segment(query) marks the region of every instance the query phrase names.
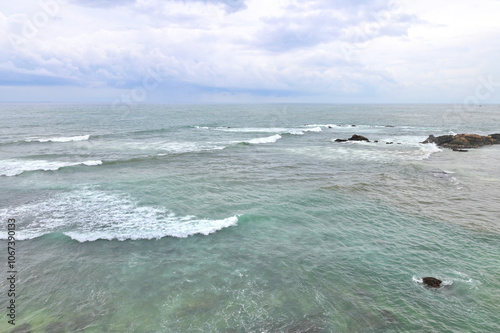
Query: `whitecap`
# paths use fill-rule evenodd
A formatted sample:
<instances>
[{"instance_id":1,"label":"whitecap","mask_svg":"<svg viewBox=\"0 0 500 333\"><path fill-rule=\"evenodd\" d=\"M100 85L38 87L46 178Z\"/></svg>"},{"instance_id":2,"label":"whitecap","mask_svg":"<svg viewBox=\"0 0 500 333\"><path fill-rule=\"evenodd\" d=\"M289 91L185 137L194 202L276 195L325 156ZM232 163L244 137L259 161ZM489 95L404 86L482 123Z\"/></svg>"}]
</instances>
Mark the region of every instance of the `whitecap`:
<instances>
[{"instance_id":1,"label":"whitecap","mask_svg":"<svg viewBox=\"0 0 500 333\"><path fill-rule=\"evenodd\" d=\"M25 172L30 171L55 171L65 167L80 165L93 166L101 165L103 161L99 160L90 160L78 162L46 161L48 160L25 160L11 159L9 160L3 160L0 165L0 176L7 176L9 177L19 175Z\"/></svg>"},{"instance_id":2,"label":"whitecap","mask_svg":"<svg viewBox=\"0 0 500 333\"><path fill-rule=\"evenodd\" d=\"M259 144L274 143L278 140L281 139L281 135L277 134L272 136L262 138L258 138L247 141L247 143L252 144Z\"/></svg>"},{"instance_id":3,"label":"whitecap","mask_svg":"<svg viewBox=\"0 0 500 333\"><path fill-rule=\"evenodd\" d=\"M34 141L44 143L48 142L61 143L68 142L85 141L89 140L90 136L91 135L80 135L82 136L61 137L53 137L45 138L31 137L24 140L27 142L32 142Z\"/></svg>"},{"instance_id":4,"label":"whitecap","mask_svg":"<svg viewBox=\"0 0 500 333\"><path fill-rule=\"evenodd\" d=\"M99 239L116 240L158 239L168 236L182 238L197 234L208 235L224 228L237 225L238 216L233 216L221 219L200 218L195 216L178 216L164 207L142 206L125 194L109 192L89 187L66 193L61 193L43 201L4 209L0 209L0 215L3 219L15 217L22 221L26 221L26 225L20 226L16 234L18 240L37 238L45 234L56 233L62 233L80 242L93 241Z\"/></svg>"}]
</instances>

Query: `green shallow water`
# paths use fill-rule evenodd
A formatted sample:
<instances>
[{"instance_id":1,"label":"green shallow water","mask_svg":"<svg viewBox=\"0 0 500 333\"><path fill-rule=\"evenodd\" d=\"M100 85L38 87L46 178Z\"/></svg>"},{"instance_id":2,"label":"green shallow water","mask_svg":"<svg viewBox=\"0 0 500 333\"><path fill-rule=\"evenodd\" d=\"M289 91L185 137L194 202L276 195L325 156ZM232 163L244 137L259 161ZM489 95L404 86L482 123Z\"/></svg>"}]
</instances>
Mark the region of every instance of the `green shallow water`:
<instances>
[{"instance_id":1,"label":"green shallow water","mask_svg":"<svg viewBox=\"0 0 500 333\"><path fill-rule=\"evenodd\" d=\"M67 331L110 332L286 332L314 330L321 332L477 331L492 332L498 330L500 324L496 315L500 309L497 299L499 284L500 237L404 215L375 202L361 202L327 191L315 191L298 198L288 198L288 207L277 207L271 215L269 207L263 207L260 213L241 216L237 226L228 228L208 236L197 235L184 239L166 237L159 240L77 242L59 234L53 234L20 243L19 250L20 281L19 316L31 325L35 331L44 331L52 322L61 322ZM429 275L438 277L450 284L439 290L431 290L416 282L416 278Z\"/></svg>"},{"instance_id":2,"label":"green shallow water","mask_svg":"<svg viewBox=\"0 0 500 333\"><path fill-rule=\"evenodd\" d=\"M146 106L125 114L102 106L1 106L6 125L0 136L1 165L0 169L1 219L16 217L20 241L16 242L18 275L17 327L26 324L34 332L500 332L500 273L499 190L498 147L488 147L462 155L418 144L431 131L438 134L454 131L494 132L491 123L478 116L476 123L433 122L444 106L295 106ZM335 144L331 140L356 133L396 144ZM446 283L441 289L428 289L418 281L424 276L436 276ZM10 332L5 311L0 314L0 331ZM6 305L7 279L0 280L1 302ZM492 105L483 116L498 117L500 109ZM66 165L50 163L73 163L99 160L103 163ZM323 125L337 123L343 125L333 129ZM0 237L1 248L6 247L5 237ZM322 131L306 131L319 125ZM5 250L0 257L6 263Z\"/></svg>"}]
</instances>

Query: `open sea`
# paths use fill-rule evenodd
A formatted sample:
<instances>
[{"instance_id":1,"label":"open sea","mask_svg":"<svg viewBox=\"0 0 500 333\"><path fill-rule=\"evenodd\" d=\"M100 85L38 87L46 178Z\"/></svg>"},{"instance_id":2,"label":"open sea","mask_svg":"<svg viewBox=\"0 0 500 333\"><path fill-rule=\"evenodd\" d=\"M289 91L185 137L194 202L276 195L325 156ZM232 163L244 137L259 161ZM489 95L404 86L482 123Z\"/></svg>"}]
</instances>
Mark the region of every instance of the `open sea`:
<instances>
[{"instance_id":1,"label":"open sea","mask_svg":"<svg viewBox=\"0 0 500 333\"><path fill-rule=\"evenodd\" d=\"M464 108L452 105L316 105L312 104L228 105L139 105L133 106L38 104L0 106L0 257L2 270L0 284L0 332L278 332L500 332L500 145L488 146L462 153L421 143L430 134L474 133L483 135L500 132L500 105L487 105ZM15 219L16 326L9 324L7 229L8 219ZM445 281L440 289L426 288L420 280L429 275ZM336 138L347 139L354 134L367 136L372 142L334 142Z\"/></svg>"}]
</instances>

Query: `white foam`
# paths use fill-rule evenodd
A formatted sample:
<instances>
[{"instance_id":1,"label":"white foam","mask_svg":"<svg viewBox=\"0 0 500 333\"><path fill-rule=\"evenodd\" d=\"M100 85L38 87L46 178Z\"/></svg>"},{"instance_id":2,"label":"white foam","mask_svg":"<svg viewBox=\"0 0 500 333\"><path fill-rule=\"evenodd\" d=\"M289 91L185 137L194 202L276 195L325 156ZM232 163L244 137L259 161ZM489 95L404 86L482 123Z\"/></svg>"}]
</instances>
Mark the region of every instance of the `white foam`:
<instances>
[{"instance_id":1,"label":"white foam","mask_svg":"<svg viewBox=\"0 0 500 333\"><path fill-rule=\"evenodd\" d=\"M421 144L417 143L412 145L398 145L395 143L389 146L384 142L370 142L348 141L339 143L332 140L332 144L325 146L313 146L288 149L292 153L309 156L315 158L329 160L362 160L380 162L387 162L405 160L415 161L428 159L433 154L442 150L434 144Z\"/></svg>"},{"instance_id":2,"label":"white foam","mask_svg":"<svg viewBox=\"0 0 500 333\"><path fill-rule=\"evenodd\" d=\"M315 127L304 129L304 131L309 132L322 132L322 131L321 127L317 126L318 127Z\"/></svg>"},{"instance_id":3,"label":"white foam","mask_svg":"<svg viewBox=\"0 0 500 333\"><path fill-rule=\"evenodd\" d=\"M91 135L82 135L82 136L62 137L56 137L42 138L34 137L25 139L26 142L31 142L35 141L44 143L49 142L61 143L66 142L85 141L89 140L90 136Z\"/></svg>"},{"instance_id":4,"label":"white foam","mask_svg":"<svg viewBox=\"0 0 500 333\"><path fill-rule=\"evenodd\" d=\"M215 129L215 130L228 132L249 133L283 133L288 131L290 129L286 128L280 128L282 127L276 128L242 128L222 127L213 128Z\"/></svg>"},{"instance_id":5,"label":"white foam","mask_svg":"<svg viewBox=\"0 0 500 333\"><path fill-rule=\"evenodd\" d=\"M0 215L3 219L15 217L22 221L28 221L26 226L19 226L16 238L20 240L36 238L48 233L62 233L80 242L93 241L98 239L117 240L157 239L167 236L182 238L197 234L208 235L224 228L236 225L238 221L238 216L221 219L212 219L198 218L194 216L178 216L163 207L140 206L127 195L116 193L111 193L91 188L86 188L67 193L62 193L44 201L0 210ZM0 238L5 236L0 234Z\"/></svg>"},{"instance_id":6,"label":"white foam","mask_svg":"<svg viewBox=\"0 0 500 333\"><path fill-rule=\"evenodd\" d=\"M252 144L259 144L274 143L278 140L281 139L281 135L277 134L272 136L262 138L258 138L247 141L247 143Z\"/></svg>"},{"instance_id":7,"label":"white foam","mask_svg":"<svg viewBox=\"0 0 500 333\"><path fill-rule=\"evenodd\" d=\"M132 149L145 150L149 150L165 152L170 153L184 153L205 151L216 150L221 150L227 147L218 143L212 143L208 142L204 143L193 142L173 141L156 141L154 142L129 142L121 145L120 148L128 150Z\"/></svg>"},{"instance_id":8,"label":"white foam","mask_svg":"<svg viewBox=\"0 0 500 333\"><path fill-rule=\"evenodd\" d=\"M23 173L23 172L40 170L41 171L55 171L61 168L66 167L80 165L95 166L103 164L101 160L92 160L77 162L48 161L46 160L25 160L12 159L1 161L0 168L0 176L15 176Z\"/></svg>"},{"instance_id":9,"label":"white foam","mask_svg":"<svg viewBox=\"0 0 500 333\"><path fill-rule=\"evenodd\" d=\"M430 144L420 144L420 149L422 152L422 157L420 158L421 160L428 159L430 158L432 154L443 151L435 144L434 143Z\"/></svg>"},{"instance_id":10,"label":"white foam","mask_svg":"<svg viewBox=\"0 0 500 333\"><path fill-rule=\"evenodd\" d=\"M423 283L423 279L421 278L415 277L417 276L412 276L412 281L415 282L419 283Z\"/></svg>"}]
</instances>

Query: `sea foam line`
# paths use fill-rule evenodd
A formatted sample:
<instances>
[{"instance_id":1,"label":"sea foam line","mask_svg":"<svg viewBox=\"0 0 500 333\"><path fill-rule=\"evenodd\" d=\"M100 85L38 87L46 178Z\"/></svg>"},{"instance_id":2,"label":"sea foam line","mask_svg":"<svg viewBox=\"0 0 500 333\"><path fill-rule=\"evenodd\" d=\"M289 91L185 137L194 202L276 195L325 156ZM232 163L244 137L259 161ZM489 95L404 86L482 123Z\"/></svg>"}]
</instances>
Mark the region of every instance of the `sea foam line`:
<instances>
[{"instance_id":1,"label":"sea foam line","mask_svg":"<svg viewBox=\"0 0 500 333\"><path fill-rule=\"evenodd\" d=\"M79 242L94 241L98 239L113 240L159 239L168 236L179 238L183 238L197 234L208 235L224 228L237 225L238 219L237 215L221 219L214 219L200 218L191 215L185 216L178 216L164 207L141 206L128 195L121 193L110 192L89 187L65 193L61 193L45 200L0 210L1 219L14 216L26 224L20 226L17 234L19 240L36 238L47 234L58 233L64 234Z\"/></svg>"},{"instance_id":2,"label":"sea foam line","mask_svg":"<svg viewBox=\"0 0 500 333\"><path fill-rule=\"evenodd\" d=\"M262 138L258 138L247 141L246 142L250 144L259 144L274 143L278 140L281 139L281 135L279 134L275 134L275 135L267 137Z\"/></svg>"},{"instance_id":3,"label":"sea foam line","mask_svg":"<svg viewBox=\"0 0 500 333\"><path fill-rule=\"evenodd\" d=\"M80 165L93 166L102 165L102 160L90 160L78 162L62 162L58 161L36 160L20 160L12 159L10 160L3 160L0 165L0 176L5 176L10 177L19 175L25 172L34 171L55 171L65 167L75 166Z\"/></svg>"},{"instance_id":4,"label":"sea foam line","mask_svg":"<svg viewBox=\"0 0 500 333\"><path fill-rule=\"evenodd\" d=\"M50 142L59 143L70 142L85 141L89 140L90 136L91 135L80 135L82 136L61 137L55 137L43 138L33 137L27 138L26 137L25 142L39 142L43 143Z\"/></svg>"}]
</instances>

